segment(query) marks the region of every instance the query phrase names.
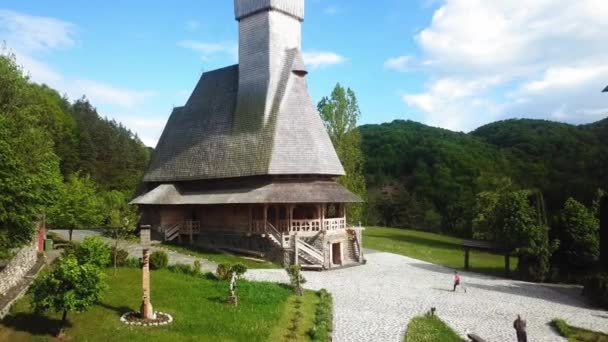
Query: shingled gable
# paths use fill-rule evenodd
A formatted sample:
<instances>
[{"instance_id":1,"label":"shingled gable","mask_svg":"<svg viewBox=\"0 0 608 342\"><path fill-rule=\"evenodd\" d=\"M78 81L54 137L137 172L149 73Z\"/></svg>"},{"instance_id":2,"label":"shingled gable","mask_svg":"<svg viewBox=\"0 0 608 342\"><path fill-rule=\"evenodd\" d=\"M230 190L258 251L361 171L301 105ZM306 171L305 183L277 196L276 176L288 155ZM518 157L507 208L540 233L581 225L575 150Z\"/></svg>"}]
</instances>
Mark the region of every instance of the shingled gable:
<instances>
[{"instance_id":1,"label":"shingled gable","mask_svg":"<svg viewBox=\"0 0 608 342\"><path fill-rule=\"evenodd\" d=\"M318 113L309 94L305 77L306 71L300 50L300 26L304 12L304 0L235 0L235 14L240 23L239 64L204 73L184 107L175 108L160 138L149 168L144 177L144 182L167 182L267 175L295 175L299 174L335 176L344 175L344 171ZM270 26L272 32L285 28L289 37L282 33L269 33L260 38L248 28L261 24Z\"/></svg>"}]
</instances>

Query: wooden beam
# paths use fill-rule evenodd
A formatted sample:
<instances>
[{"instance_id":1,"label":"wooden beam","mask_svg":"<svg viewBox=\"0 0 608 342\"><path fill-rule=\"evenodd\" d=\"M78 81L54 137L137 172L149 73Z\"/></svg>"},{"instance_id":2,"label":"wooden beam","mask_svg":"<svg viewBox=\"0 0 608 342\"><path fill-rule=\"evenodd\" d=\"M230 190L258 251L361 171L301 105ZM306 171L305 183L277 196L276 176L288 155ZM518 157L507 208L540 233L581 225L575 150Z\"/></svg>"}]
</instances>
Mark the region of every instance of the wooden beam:
<instances>
[{"instance_id":1,"label":"wooden beam","mask_svg":"<svg viewBox=\"0 0 608 342\"><path fill-rule=\"evenodd\" d=\"M320 205L321 210L320 211L320 229L321 231L325 230L324 224L325 214L325 205Z\"/></svg>"},{"instance_id":2,"label":"wooden beam","mask_svg":"<svg viewBox=\"0 0 608 342\"><path fill-rule=\"evenodd\" d=\"M263 218L264 226L264 233L268 232L267 231L267 214L268 206L266 203L264 206Z\"/></svg>"},{"instance_id":3,"label":"wooden beam","mask_svg":"<svg viewBox=\"0 0 608 342\"><path fill-rule=\"evenodd\" d=\"M249 226L249 230L250 232L253 231L253 220L252 215L253 217L252 210L252 204L249 204L248 207L248 214Z\"/></svg>"}]
</instances>

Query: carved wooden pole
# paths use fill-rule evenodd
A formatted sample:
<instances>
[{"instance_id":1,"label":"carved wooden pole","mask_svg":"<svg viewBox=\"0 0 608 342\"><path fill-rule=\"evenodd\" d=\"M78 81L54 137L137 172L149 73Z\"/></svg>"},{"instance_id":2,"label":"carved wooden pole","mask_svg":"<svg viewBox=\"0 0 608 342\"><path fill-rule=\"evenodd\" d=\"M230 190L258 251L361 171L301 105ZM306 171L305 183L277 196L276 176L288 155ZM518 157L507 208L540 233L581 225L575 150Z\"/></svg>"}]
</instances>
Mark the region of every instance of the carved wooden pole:
<instances>
[{"instance_id":1,"label":"carved wooden pole","mask_svg":"<svg viewBox=\"0 0 608 342\"><path fill-rule=\"evenodd\" d=\"M140 312L142 318L152 320L156 318L153 309L150 299L150 276L149 269L150 247L150 226L141 226L140 233L141 243L143 248L142 277L142 288L143 292L142 301Z\"/></svg>"}]
</instances>

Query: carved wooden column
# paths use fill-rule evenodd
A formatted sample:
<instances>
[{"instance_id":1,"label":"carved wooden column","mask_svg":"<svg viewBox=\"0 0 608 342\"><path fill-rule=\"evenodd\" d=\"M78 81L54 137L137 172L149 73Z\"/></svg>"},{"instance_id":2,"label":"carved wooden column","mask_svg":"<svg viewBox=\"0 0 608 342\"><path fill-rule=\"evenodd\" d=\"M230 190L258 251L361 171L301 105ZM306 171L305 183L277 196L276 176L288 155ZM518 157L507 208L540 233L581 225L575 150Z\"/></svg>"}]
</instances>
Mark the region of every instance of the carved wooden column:
<instances>
[{"instance_id":1,"label":"carved wooden column","mask_svg":"<svg viewBox=\"0 0 608 342\"><path fill-rule=\"evenodd\" d=\"M143 289L142 302L140 312L142 318L148 320L152 320L156 318L153 309L150 298L151 289L150 288L150 274L149 269L150 247L150 226L142 226L140 230L140 234L141 242L143 248L142 277L142 291Z\"/></svg>"}]
</instances>

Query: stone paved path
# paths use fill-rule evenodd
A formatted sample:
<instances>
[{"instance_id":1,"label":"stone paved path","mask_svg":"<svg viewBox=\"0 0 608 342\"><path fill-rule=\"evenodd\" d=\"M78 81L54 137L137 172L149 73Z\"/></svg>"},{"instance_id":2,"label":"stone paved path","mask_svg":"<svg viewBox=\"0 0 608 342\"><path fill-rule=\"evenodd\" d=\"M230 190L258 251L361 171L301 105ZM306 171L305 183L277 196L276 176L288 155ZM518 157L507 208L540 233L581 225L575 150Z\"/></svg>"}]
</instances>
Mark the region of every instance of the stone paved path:
<instances>
[{"instance_id":1,"label":"stone paved path","mask_svg":"<svg viewBox=\"0 0 608 342\"><path fill-rule=\"evenodd\" d=\"M181 253L175 252L171 250L153 245L156 243L153 241L152 251L159 250L163 250L168 254L169 260L169 264L174 264L179 263L192 265L196 259L201 262L201 272L215 272L217 268L217 264L214 262ZM142 248L138 243L130 241L121 241L118 247L128 251L130 257L141 258L142 256ZM98 236L105 240L110 244L113 245L113 240L101 236L100 232L87 230L74 230L72 237L74 241L81 241L88 236ZM69 230L51 230L65 240L69 239Z\"/></svg>"},{"instance_id":2,"label":"stone paved path","mask_svg":"<svg viewBox=\"0 0 608 342\"><path fill-rule=\"evenodd\" d=\"M439 316L464 337L467 332L474 332L492 342L516 341L512 324L518 312L528 320L529 341L564 341L546 324L555 317L563 318L574 325L608 333L608 312L588 308L580 295L563 288L558 291L542 285L490 277L472 273L462 272L462 278L468 292L451 292L452 270L436 265L410 258L388 253L373 252L366 254L367 265L326 272L304 272L307 280L305 287L312 289L326 288L333 294L335 305L335 341L402 341L408 320L427 311L432 307L436 307ZM250 280L288 282L283 270L252 270L246 275Z\"/></svg>"}]
</instances>

